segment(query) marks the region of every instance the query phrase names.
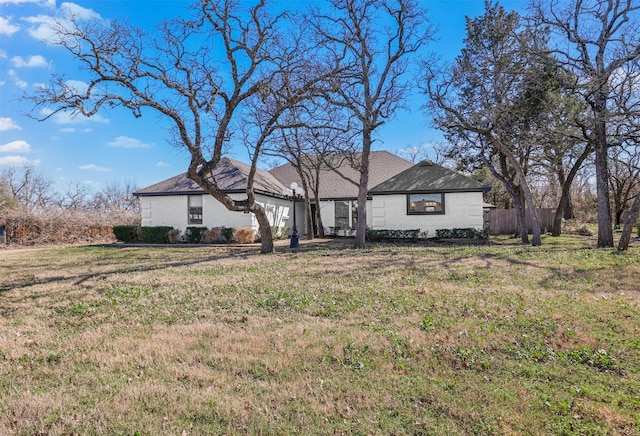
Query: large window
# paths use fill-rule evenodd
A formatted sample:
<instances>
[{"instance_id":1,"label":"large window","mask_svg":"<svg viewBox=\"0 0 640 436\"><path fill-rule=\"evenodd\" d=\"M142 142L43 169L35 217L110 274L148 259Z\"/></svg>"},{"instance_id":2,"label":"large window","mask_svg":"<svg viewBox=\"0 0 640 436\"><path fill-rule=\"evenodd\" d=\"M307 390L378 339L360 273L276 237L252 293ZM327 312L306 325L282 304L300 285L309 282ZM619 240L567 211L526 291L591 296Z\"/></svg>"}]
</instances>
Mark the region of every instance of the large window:
<instances>
[{"instance_id":1,"label":"large window","mask_svg":"<svg viewBox=\"0 0 640 436\"><path fill-rule=\"evenodd\" d=\"M347 201L335 201L335 225L336 229L345 229L356 228L357 216L357 201L345 200Z\"/></svg>"},{"instance_id":2,"label":"large window","mask_svg":"<svg viewBox=\"0 0 640 436\"><path fill-rule=\"evenodd\" d=\"M407 194L407 214L445 214L444 193L432 193L428 194Z\"/></svg>"},{"instance_id":3,"label":"large window","mask_svg":"<svg viewBox=\"0 0 640 436\"><path fill-rule=\"evenodd\" d=\"M189 225L202 224L203 220L202 195L189 195L188 198L188 221Z\"/></svg>"}]
</instances>

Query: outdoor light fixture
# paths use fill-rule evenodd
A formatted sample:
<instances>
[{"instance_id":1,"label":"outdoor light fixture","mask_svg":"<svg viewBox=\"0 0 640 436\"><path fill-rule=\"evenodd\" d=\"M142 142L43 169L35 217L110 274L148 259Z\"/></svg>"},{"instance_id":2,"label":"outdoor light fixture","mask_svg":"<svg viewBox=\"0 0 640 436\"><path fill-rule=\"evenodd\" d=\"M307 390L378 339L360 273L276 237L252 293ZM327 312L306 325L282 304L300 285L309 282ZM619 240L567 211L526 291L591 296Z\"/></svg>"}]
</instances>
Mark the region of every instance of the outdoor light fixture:
<instances>
[{"instance_id":1,"label":"outdoor light fixture","mask_svg":"<svg viewBox=\"0 0 640 436\"><path fill-rule=\"evenodd\" d=\"M296 182L292 182L289 188L283 188L283 195L292 197L293 207L293 225L291 238L290 243L290 248L297 248L299 244L299 240L297 231L296 218L296 198L303 196L305 192L303 188L299 186Z\"/></svg>"}]
</instances>

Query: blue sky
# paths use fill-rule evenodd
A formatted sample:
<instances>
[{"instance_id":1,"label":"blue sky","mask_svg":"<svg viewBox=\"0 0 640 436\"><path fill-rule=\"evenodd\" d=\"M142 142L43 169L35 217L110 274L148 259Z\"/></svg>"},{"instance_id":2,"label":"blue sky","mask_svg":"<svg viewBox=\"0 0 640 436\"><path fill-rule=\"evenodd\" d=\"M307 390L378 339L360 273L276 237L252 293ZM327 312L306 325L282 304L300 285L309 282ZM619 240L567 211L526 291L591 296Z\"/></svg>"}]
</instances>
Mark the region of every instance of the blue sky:
<instances>
[{"instance_id":1,"label":"blue sky","mask_svg":"<svg viewBox=\"0 0 640 436\"><path fill-rule=\"evenodd\" d=\"M103 112L89 119L82 117L57 116L40 123L25 116L33 108L20 97L47 82L52 74L65 74L68 79L82 81L83 77L64 50L46 44L48 25L53 18L63 18L70 11L83 16L113 20L126 20L151 31L161 20L180 14L191 1L175 0L81 0L73 2L62 2L55 0L0 0L0 171L12 165L32 165L53 181L56 189L63 192L69 184L83 183L96 192L109 183L129 181L142 188L185 171L189 160L186 153L168 144L168 133L157 117L146 115L138 119L124 111ZM459 53L465 33L465 16L473 17L484 13L484 0L422 0L422 5L427 7L431 21L438 27L437 40L426 48L447 59L452 59ZM420 108L421 96L409 99L409 110L399 112L395 118L377 132L375 148L397 152L403 148L440 141L440 134L429 127L427 117ZM525 0L505 0L501 3L508 9L523 12ZM231 156L243 161L243 149L233 150ZM302 2L289 0L294 6Z\"/></svg>"}]
</instances>

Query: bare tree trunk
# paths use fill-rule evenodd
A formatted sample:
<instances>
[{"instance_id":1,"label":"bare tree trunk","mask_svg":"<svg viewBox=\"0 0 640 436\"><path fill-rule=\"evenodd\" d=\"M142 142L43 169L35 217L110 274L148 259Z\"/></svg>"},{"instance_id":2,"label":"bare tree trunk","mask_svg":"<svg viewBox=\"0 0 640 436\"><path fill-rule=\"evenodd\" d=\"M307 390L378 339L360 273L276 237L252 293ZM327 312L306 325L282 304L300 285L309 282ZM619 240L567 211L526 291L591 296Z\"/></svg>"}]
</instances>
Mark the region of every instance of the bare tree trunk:
<instances>
[{"instance_id":1,"label":"bare tree trunk","mask_svg":"<svg viewBox=\"0 0 640 436\"><path fill-rule=\"evenodd\" d=\"M640 193L636 197L627 217L621 237L618 246L618 251L624 251L628 249L631 233L633 226L637 219L640 213Z\"/></svg>"},{"instance_id":2,"label":"bare tree trunk","mask_svg":"<svg viewBox=\"0 0 640 436\"><path fill-rule=\"evenodd\" d=\"M552 231L552 236L557 237L561 235L562 229L562 219L565 214L565 210L569 207L569 197L564 195L561 195L559 203L556 209L556 213L555 213Z\"/></svg>"},{"instance_id":3,"label":"bare tree trunk","mask_svg":"<svg viewBox=\"0 0 640 436\"><path fill-rule=\"evenodd\" d=\"M596 119L595 128L595 159L597 198L598 226L598 235L597 248L614 247L609 193L608 145L607 145L605 117L607 116L606 101L606 94L599 92L596 97L595 112Z\"/></svg>"},{"instance_id":4,"label":"bare tree trunk","mask_svg":"<svg viewBox=\"0 0 640 436\"><path fill-rule=\"evenodd\" d=\"M314 232L313 219L311 209L311 204L310 199L308 195L308 190L306 190L307 194L305 196L305 209L306 213L305 214L307 219L306 226L307 236L307 240L314 240ZM306 187L305 185L305 189L307 189Z\"/></svg>"},{"instance_id":5,"label":"bare tree trunk","mask_svg":"<svg viewBox=\"0 0 640 436\"><path fill-rule=\"evenodd\" d=\"M273 238L271 232L271 226L268 219L265 211L262 207L255 203L255 206L251 208L251 211L255 216L259 226L259 230L261 238L261 246L260 253L265 254L274 253L274 247Z\"/></svg>"},{"instance_id":6,"label":"bare tree trunk","mask_svg":"<svg viewBox=\"0 0 640 436\"><path fill-rule=\"evenodd\" d=\"M530 242L528 235L528 229L526 223L526 209L524 197L521 190L513 192L516 195L512 195L514 206L517 216L520 229L520 234L521 240L523 244L529 244Z\"/></svg>"},{"instance_id":7,"label":"bare tree trunk","mask_svg":"<svg viewBox=\"0 0 640 436\"><path fill-rule=\"evenodd\" d=\"M316 208L315 207L316 220L317 236L320 238L324 238L325 236L324 232L324 228L321 215L320 204L320 199L318 193L317 194L318 190L317 188L315 192L314 191Z\"/></svg>"},{"instance_id":8,"label":"bare tree trunk","mask_svg":"<svg viewBox=\"0 0 640 436\"><path fill-rule=\"evenodd\" d=\"M355 248L364 248L366 243L366 224L367 220L366 213L369 173L369 160L371 148L371 130L366 127L363 130L363 146L360 165L360 177L357 204L358 217L357 221Z\"/></svg>"}]
</instances>

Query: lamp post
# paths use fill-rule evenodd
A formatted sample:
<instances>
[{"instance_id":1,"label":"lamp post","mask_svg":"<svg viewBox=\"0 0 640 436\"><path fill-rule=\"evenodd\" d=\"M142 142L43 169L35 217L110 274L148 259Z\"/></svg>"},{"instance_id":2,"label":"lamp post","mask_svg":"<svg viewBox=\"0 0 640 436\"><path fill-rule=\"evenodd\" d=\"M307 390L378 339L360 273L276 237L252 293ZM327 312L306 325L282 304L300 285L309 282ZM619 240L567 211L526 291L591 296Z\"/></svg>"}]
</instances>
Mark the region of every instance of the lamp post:
<instances>
[{"instance_id":1,"label":"lamp post","mask_svg":"<svg viewBox=\"0 0 640 436\"><path fill-rule=\"evenodd\" d=\"M290 188L284 188L282 193L286 196L292 196L293 212L293 225L291 238L290 243L290 248L297 248L299 244L299 240L297 231L296 216L296 196L303 196L305 192L303 188L298 186L297 182L292 182Z\"/></svg>"}]
</instances>

